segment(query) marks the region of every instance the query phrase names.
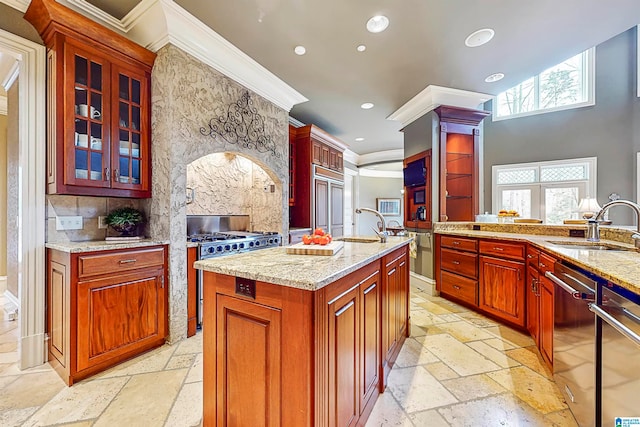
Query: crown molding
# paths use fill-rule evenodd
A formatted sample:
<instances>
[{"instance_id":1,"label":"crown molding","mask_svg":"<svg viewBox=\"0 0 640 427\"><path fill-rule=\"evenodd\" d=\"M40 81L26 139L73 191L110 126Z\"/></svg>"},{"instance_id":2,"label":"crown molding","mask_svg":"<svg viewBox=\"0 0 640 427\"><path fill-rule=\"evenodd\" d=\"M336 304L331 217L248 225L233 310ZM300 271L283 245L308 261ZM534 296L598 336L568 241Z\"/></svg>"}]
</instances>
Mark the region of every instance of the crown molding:
<instances>
[{"instance_id":1,"label":"crown molding","mask_svg":"<svg viewBox=\"0 0 640 427\"><path fill-rule=\"evenodd\" d=\"M404 149L396 149L394 150L389 150L370 153L359 155L356 163L355 164L359 166L364 165L378 163L383 163L397 161L404 161Z\"/></svg>"},{"instance_id":2,"label":"crown molding","mask_svg":"<svg viewBox=\"0 0 640 427\"><path fill-rule=\"evenodd\" d=\"M22 13L26 12L27 9L30 3L30 0L0 0L0 2L1 2L22 12Z\"/></svg>"},{"instance_id":3,"label":"crown molding","mask_svg":"<svg viewBox=\"0 0 640 427\"><path fill-rule=\"evenodd\" d=\"M356 153L350 150L350 149L346 149L343 153L343 160L348 162L354 165L357 165L358 160L360 156Z\"/></svg>"},{"instance_id":4,"label":"crown molding","mask_svg":"<svg viewBox=\"0 0 640 427\"><path fill-rule=\"evenodd\" d=\"M90 18L110 28L118 31L121 33L126 33L127 31L121 20L116 18L90 3L85 0L56 0L60 3L80 13L85 16Z\"/></svg>"},{"instance_id":5,"label":"crown molding","mask_svg":"<svg viewBox=\"0 0 640 427\"><path fill-rule=\"evenodd\" d=\"M441 105L446 105L464 108L476 109L483 103L493 98L493 95L437 86L433 85L429 85L423 90L389 116L386 118L389 120L401 121L403 127L405 127L425 114Z\"/></svg>"},{"instance_id":6,"label":"crown molding","mask_svg":"<svg viewBox=\"0 0 640 427\"><path fill-rule=\"evenodd\" d=\"M291 116L289 116L289 124L296 128L299 128L305 126L305 124Z\"/></svg>"},{"instance_id":7,"label":"crown molding","mask_svg":"<svg viewBox=\"0 0 640 427\"><path fill-rule=\"evenodd\" d=\"M0 95L0 115L6 115L8 114L8 110L7 97L3 95Z\"/></svg>"},{"instance_id":8,"label":"crown molding","mask_svg":"<svg viewBox=\"0 0 640 427\"><path fill-rule=\"evenodd\" d=\"M309 100L233 45L192 15L171 0L150 0L143 3L124 18L127 34L131 39L155 52L168 43L176 46L252 91L289 112L295 104Z\"/></svg>"}]
</instances>

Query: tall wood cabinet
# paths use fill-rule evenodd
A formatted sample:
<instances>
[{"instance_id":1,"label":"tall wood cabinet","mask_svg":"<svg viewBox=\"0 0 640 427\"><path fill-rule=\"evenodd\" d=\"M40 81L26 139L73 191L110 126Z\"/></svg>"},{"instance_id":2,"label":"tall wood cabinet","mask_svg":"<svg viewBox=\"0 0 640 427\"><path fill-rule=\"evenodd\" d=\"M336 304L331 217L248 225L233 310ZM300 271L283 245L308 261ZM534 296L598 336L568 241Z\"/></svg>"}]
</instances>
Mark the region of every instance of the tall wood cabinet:
<instances>
[{"instance_id":1,"label":"tall wood cabinet","mask_svg":"<svg viewBox=\"0 0 640 427\"><path fill-rule=\"evenodd\" d=\"M72 253L47 249L47 281L46 285L48 350L50 363L68 385L87 377L152 348L162 345L168 332L168 285L166 281L167 251L165 245L134 249Z\"/></svg>"},{"instance_id":2,"label":"tall wood cabinet","mask_svg":"<svg viewBox=\"0 0 640 427\"><path fill-rule=\"evenodd\" d=\"M425 185L404 186L404 226L414 229L432 229L432 180L431 176L432 170L432 150L427 150L404 159L403 164L405 168L411 163L416 162L420 162L423 166L425 170ZM419 211L424 208L424 218L420 218Z\"/></svg>"},{"instance_id":3,"label":"tall wood cabinet","mask_svg":"<svg viewBox=\"0 0 640 427\"><path fill-rule=\"evenodd\" d=\"M33 0L24 16L39 32L47 47L47 108L48 118L47 141L47 193L52 194L88 195L147 198L151 196L150 95L150 77L155 54L108 29L52 0Z\"/></svg>"},{"instance_id":4,"label":"tall wood cabinet","mask_svg":"<svg viewBox=\"0 0 640 427\"><path fill-rule=\"evenodd\" d=\"M435 109L440 119L440 138L439 145L440 153L439 168L440 183L439 194L439 203L440 221L472 221L479 212L479 184L480 124L484 118L491 114L487 111L446 106L442 106Z\"/></svg>"},{"instance_id":5,"label":"tall wood cabinet","mask_svg":"<svg viewBox=\"0 0 640 427\"><path fill-rule=\"evenodd\" d=\"M289 198L290 210L290 226L298 228L313 228L320 227L337 237L342 235L344 230L344 190L343 153L345 146L341 141L314 125L309 125L298 128L289 126L290 136L290 194Z\"/></svg>"}]
</instances>

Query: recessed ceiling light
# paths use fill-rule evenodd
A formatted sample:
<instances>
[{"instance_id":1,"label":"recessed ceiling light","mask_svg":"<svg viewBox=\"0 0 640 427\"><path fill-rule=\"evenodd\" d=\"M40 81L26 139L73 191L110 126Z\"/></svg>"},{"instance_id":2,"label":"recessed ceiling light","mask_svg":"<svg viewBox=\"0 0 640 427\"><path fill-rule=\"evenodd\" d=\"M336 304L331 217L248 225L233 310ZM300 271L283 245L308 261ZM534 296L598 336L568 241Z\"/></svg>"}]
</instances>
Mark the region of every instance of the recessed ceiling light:
<instances>
[{"instance_id":1,"label":"recessed ceiling light","mask_svg":"<svg viewBox=\"0 0 640 427\"><path fill-rule=\"evenodd\" d=\"M502 73L498 72L500 73L495 73L490 75L485 78L485 82L491 83L494 82L498 81L504 78L504 73Z\"/></svg>"},{"instance_id":2,"label":"recessed ceiling light","mask_svg":"<svg viewBox=\"0 0 640 427\"><path fill-rule=\"evenodd\" d=\"M385 16L381 15L377 15L370 18L367 22L366 27L368 31L374 33L378 33L383 31L387 28L389 24L389 19Z\"/></svg>"},{"instance_id":3,"label":"recessed ceiling light","mask_svg":"<svg viewBox=\"0 0 640 427\"><path fill-rule=\"evenodd\" d=\"M298 55L304 55L306 52L306 48L303 46L299 45L294 48L294 52Z\"/></svg>"},{"instance_id":4,"label":"recessed ceiling light","mask_svg":"<svg viewBox=\"0 0 640 427\"><path fill-rule=\"evenodd\" d=\"M362 109L370 109L374 107L374 104L369 102L365 103L364 102L361 106Z\"/></svg>"},{"instance_id":5,"label":"recessed ceiling light","mask_svg":"<svg viewBox=\"0 0 640 427\"><path fill-rule=\"evenodd\" d=\"M361 137L359 137L355 138L356 143L357 142L361 142L364 141L365 138Z\"/></svg>"},{"instance_id":6,"label":"recessed ceiling light","mask_svg":"<svg viewBox=\"0 0 640 427\"><path fill-rule=\"evenodd\" d=\"M360 46L356 46L358 47L356 48L358 52L364 52L366 50L366 46L364 45L358 45Z\"/></svg>"},{"instance_id":7,"label":"recessed ceiling light","mask_svg":"<svg viewBox=\"0 0 640 427\"><path fill-rule=\"evenodd\" d=\"M474 32L468 36L465 40L465 45L469 47L477 47L482 45L488 42L492 39L495 34L495 30L488 28L484 28L486 29L481 29Z\"/></svg>"}]
</instances>

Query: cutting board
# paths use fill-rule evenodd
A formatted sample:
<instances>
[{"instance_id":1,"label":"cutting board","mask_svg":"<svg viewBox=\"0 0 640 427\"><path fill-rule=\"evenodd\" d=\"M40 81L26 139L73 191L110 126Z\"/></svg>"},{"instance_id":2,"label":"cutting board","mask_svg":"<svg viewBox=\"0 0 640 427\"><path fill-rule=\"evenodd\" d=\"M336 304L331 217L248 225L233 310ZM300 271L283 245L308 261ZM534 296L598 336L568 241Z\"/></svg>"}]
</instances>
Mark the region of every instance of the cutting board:
<instances>
[{"instance_id":1,"label":"cutting board","mask_svg":"<svg viewBox=\"0 0 640 427\"><path fill-rule=\"evenodd\" d=\"M333 241L326 245L304 245L302 242L292 245L286 247L286 253L290 254L309 255L317 255L330 256L334 255L342 249L344 245L344 241Z\"/></svg>"}]
</instances>

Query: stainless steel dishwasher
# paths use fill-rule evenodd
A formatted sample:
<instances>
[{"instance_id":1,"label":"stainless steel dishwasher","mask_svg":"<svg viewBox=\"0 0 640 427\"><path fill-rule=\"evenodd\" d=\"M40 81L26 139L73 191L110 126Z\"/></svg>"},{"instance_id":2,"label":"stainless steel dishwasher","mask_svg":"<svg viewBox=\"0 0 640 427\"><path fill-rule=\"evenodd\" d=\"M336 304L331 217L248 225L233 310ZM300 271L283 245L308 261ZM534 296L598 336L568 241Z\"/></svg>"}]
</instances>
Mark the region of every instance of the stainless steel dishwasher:
<instances>
[{"instance_id":1,"label":"stainless steel dishwasher","mask_svg":"<svg viewBox=\"0 0 640 427\"><path fill-rule=\"evenodd\" d=\"M580 427L594 426L596 418L595 405L596 401L596 350L595 317L589 308L589 303L595 301L598 278L576 268L557 262L553 272L548 272L544 275L554 282L554 309L553 362L554 378Z\"/></svg>"},{"instance_id":2,"label":"stainless steel dishwasher","mask_svg":"<svg viewBox=\"0 0 640 427\"><path fill-rule=\"evenodd\" d=\"M621 419L626 418L633 418L631 424L637 425L640 414L640 296L616 285L606 283L598 286L597 304L592 304L590 308L597 316L596 327L598 340L597 349L598 366L597 375L597 380L599 392L596 418L601 426L629 425Z\"/></svg>"}]
</instances>

